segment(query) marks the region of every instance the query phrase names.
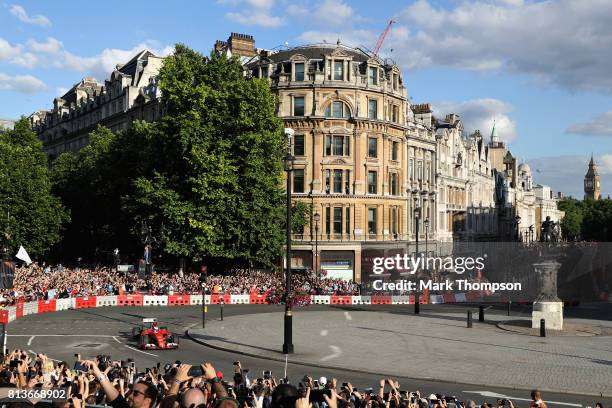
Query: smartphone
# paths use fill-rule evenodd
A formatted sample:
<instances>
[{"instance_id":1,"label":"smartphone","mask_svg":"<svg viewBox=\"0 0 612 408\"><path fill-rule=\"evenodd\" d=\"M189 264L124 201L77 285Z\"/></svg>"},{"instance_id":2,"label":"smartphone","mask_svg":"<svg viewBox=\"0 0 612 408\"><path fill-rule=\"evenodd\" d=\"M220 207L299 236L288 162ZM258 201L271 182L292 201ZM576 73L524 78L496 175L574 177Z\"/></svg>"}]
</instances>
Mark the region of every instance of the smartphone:
<instances>
[{"instance_id":1,"label":"smartphone","mask_svg":"<svg viewBox=\"0 0 612 408\"><path fill-rule=\"evenodd\" d=\"M328 398L331 398L331 389L314 389L310 391L310 396L309 401L313 403L315 402L320 403L325 402L324 395L327 395Z\"/></svg>"},{"instance_id":2,"label":"smartphone","mask_svg":"<svg viewBox=\"0 0 612 408\"><path fill-rule=\"evenodd\" d=\"M18 359L12 359L10 362L10 368L17 368L20 362L20 360Z\"/></svg>"},{"instance_id":3,"label":"smartphone","mask_svg":"<svg viewBox=\"0 0 612 408\"><path fill-rule=\"evenodd\" d=\"M199 366L193 366L189 369L188 374L188 376L195 377L199 377L203 375L203 372L201 367Z\"/></svg>"},{"instance_id":4,"label":"smartphone","mask_svg":"<svg viewBox=\"0 0 612 408\"><path fill-rule=\"evenodd\" d=\"M87 366L79 361L77 361L74 366L74 370L78 372L82 372L87 373L89 370Z\"/></svg>"},{"instance_id":5,"label":"smartphone","mask_svg":"<svg viewBox=\"0 0 612 408\"><path fill-rule=\"evenodd\" d=\"M269 370L265 370L267 371L263 371L263 375L264 379L271 379L272 377L272 372Z\"/></svg>"}]
</instances>

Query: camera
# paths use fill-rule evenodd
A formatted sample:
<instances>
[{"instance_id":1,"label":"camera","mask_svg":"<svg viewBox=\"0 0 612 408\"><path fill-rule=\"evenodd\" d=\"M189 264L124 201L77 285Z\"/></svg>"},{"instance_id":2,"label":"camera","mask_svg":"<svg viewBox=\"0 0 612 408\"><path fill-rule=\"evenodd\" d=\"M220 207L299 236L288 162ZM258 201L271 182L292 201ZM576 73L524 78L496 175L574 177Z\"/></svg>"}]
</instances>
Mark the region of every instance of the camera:
<instances>
[{"instance_id":1,"label":"camera","mask_svg":"<svg viewBox=\"0 0 612 408\"><path fill-rule=\"evenodd\" d=\"M272 372L269 370L265 370L267 371L263 371L263 378L266 379L271 379L272 377Z\"/></svg>"},{"instance_id":2,"label":"camera","mask_svg":"<svg viewBox=\"0 0 612 408\"><path fill-rule=\"evenodd\" d=\"M111 359L109 355L99 355L95 358L98 360L98 366L101 371L105 371L109 366Z\"/></svg>"}]
</instances>

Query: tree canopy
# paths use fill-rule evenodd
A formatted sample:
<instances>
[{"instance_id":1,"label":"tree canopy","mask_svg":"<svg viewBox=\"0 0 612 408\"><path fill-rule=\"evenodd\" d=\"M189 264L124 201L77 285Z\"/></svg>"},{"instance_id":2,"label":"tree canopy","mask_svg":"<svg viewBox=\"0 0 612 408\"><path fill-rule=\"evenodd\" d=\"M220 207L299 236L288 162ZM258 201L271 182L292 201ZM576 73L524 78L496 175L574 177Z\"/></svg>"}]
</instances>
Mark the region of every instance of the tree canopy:
<instances>
[{"instance_id":1,"label":"tree canopy","mask_svg":"<svg viewBox=\"0 0 612 408\"><path fill-rule=\"evenodd\" d=\"M238 59L212 53L208 58L179 43L173 55L166 58L158 77L165 115L154 123L135 122L129 130L115 134L99 126L91 135L91 143L77 154L60 156L54 167L54 186L73 213L73 222L69 229L72 244L110 249L121 245L130 246L126 239L136 242L140 225L145 221L151 228L157 249L174 256L200 260L251 261L270 266L276 261L283 243L284 213L284 193L282 189L282 158L285 142L280 119L276 118L274 99L265 80L245 78Z\"/></svg>"},{"instance_id":2,"label":"tree canopy","mask_svg":"<svg viewBox=\"0 0 612 408\"><path fill-rule=\"evenodd\" d=\"M27 119L23 117L15 123L14 129L0 133L0 207L2 211L0 218L5 242L13 255L21 245L34 257L46 253L52 246L60 240L60 233L63 225L69 218L59 199L51 194L51 186L47 161L42 149L42 145L31 128Z\"/></svg>"}]
</instances>

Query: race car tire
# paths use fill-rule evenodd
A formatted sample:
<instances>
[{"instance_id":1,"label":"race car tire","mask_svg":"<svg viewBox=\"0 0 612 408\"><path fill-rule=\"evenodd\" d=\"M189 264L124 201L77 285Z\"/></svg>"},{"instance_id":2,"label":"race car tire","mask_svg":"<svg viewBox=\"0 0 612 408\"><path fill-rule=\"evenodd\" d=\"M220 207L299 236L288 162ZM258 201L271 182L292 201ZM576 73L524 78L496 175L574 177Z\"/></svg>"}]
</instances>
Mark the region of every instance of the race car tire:
<instances>
[{"instance_id":1,"label":"race car tire","mask_svg":"<svg viewBox=\"0 0 612 408\"><path fill-rule=\"evenodd\" d=\"M132 338L135 339L140 335L140 328L138 327L134 327L132 330Z\"/></svg>"}]
</instances>

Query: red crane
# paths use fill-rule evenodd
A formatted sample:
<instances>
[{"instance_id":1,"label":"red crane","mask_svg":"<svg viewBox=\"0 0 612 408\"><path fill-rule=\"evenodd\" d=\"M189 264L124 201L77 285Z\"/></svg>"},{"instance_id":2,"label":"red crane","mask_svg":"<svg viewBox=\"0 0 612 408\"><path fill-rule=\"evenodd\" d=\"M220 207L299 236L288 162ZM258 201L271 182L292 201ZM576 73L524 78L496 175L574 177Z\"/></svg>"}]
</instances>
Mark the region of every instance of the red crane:
<instances>
[{"instance_id":1,"label":"red crane","mask_svg":"<svg viewBox=\"0 0 612 408\"><path fill-rule=\"evenodd\" d=\"M385 29L381 34L378 39L373 51L374 56L377 57L380 49L382 46L386 37L390 30L392 25L396 22L395 20L391 19Z\"/></svg>"}]
</instances>

